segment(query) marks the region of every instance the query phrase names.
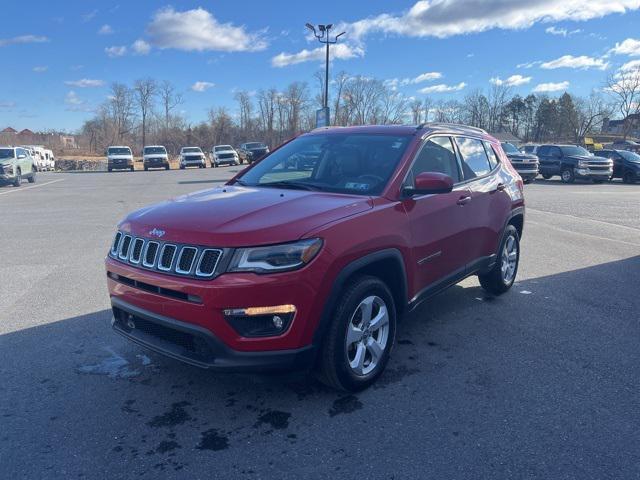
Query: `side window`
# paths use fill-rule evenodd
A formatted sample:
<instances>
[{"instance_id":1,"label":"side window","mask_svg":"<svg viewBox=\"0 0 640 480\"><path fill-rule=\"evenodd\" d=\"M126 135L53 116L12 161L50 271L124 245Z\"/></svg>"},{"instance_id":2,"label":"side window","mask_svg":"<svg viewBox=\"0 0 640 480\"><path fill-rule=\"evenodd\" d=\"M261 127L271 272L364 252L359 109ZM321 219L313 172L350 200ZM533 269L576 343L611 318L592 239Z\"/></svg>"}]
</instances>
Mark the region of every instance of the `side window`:
<instances>
[{"instance_id":1,"label":"side window","mask_svg":"<svg viewBox=\"0 0 640 480\"><path fill-rule=\"evenodd\" d=\"M484 146L488 157L491 168L492 169L494 168L498 165L499 161L491 143L489 142L484 142Z\"/></svg>"},{"instance_id":2,"label":"side window","mask_svg":"<svg viewBox=\"0 0 640 480\"><path fill-rule=\"evenodd\" d=\"M485 175L490 172L491 167L482 141L476 139L463 137L456 137L456 142L462 157L462 165L464 177L466 179L471 179Z\"/></svg>"},{"instance_id":3,"label":"side window","mask_svg":"<svg viewBox=\"0 0 640 480\"><path fill-rule=\"evenodd\" d=\"M550 153L553 157L557 157L558 158L562 156L562 153L560 148L558 147L551 147L551 149Z\"/></svg>"},{"instance_id":4,"label":"side window","mask_svg":"<svg viewBox=\"0 0 640 480\"><path fill-rule=\"evenodd\" d=\"M538 148L537 153L539 155L544 156L548 156L549 154L550 147L546 146L542 146Z\"/></svg>"},{"instance_id":5,"label":"side window","mask_svg":"<svg viewBox=\"0 0 640 480\"><path fill-rule=\"evenodd\" d=\"M25 155L25 151L24 150L20 148L16 148L15 153L16 158L18 158L22 155Z\"/></svg>"},{"instance_id":6,"label":"side window","mask_svg":"<svg viewBox=\"0 0 640 480\"><path fill-rule=\"evenodd\" d=\"M405 184L409 185L413 185L415 177L420 173L429 172L443 173L451 177L455 183L460 182L460 174L454 149L450 137L431 137L423 145L410 171Z\"/></svg>"}]
</instances>

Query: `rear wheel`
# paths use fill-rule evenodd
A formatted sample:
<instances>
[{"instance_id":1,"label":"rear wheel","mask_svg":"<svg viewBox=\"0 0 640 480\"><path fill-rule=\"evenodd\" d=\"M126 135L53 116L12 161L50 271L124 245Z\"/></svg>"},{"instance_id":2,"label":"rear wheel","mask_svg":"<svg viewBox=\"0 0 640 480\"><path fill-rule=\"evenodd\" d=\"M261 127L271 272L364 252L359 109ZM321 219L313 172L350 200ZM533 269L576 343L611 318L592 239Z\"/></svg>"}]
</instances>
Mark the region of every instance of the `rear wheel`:
<instances>
[{"instance_id":1,"label":"rear wheel","mask_svg":"<svg viewBox=\"0 0 640 480\"><path fill-rule=\"evenodd\" d=\"M516 228L512 225L508 225L504 233L498 252L498 256L495 265L488 273L479 275L478 276L481 286L488 292L494 295L500 295L508 291L512 286L516 277L519 264L519 258L520 254L519 245L519 236Z\"/></svg>"},{"instance_id":2,"label":"rear wheel","mask_svg":"<svg viewBox=\"0 0 640 480\"><path fill-rule=\"evenodd\" d=\"M386 284L374 276L361 276L355 278L348 286L340 298L332 314L333 320L328 330L320 353L319 366L320 379L329 386L340 390L355 391L364 389L374 383L384 370L389 359L389 355L394 343L396 326L396 312L393 297Z\"/></svg>"},{"instance_id":3,"label":"rear wheel","mask_svg":"<svg viewBox=\"0 0 640 480\"><path fill-rule=\"evenodd\" d=\"M562 170L561 175L561 179L563 183L573 183L575 180L574 171L570 168L566 168Z\"/></svg>"},{"instance_id":4,"label":"rear wheel","mask_svg":"<svg viewBox=\"0 0 640 480\"><path fill-rule=\"evenodd\" d=\"M543 173L545 174L542 174L543 179L548 180L552 178L552 176L553 175L549 174Z\"/></svg>"},{"instance_id":5,"label":"rear wheel","mask_svg":"<svg viewBox=\"0 0 640 480\"><path fill-rule=\"evenodd\" d=\"M33 167L31 173L28 178L28 182L32 184L35 183L36 179L36 171Z\"/></svg>"},{"instance_id":6,"label":"rear wheel","mask_svg":"<svg viewBox=\"0 0 640 480\"><path fill-rule=\"evenodd\" d=\"M623 177L623 182L628 184L632 184L635 183L635 177L633 173L631 172L626 172Z\"/></svg>"}]
</instances>

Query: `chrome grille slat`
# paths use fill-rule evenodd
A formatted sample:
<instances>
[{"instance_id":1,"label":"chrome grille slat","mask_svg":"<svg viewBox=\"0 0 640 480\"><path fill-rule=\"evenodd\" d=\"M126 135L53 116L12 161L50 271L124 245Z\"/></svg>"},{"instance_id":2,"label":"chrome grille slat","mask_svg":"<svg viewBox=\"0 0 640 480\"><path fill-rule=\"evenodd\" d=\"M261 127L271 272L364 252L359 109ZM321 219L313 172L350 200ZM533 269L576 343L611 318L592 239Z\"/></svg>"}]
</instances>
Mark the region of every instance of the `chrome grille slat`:
<instances>
[{"instance_id":1,"label":"chrome grille slat","mask_svg":"<svg viewBox=\"0 0 640 480\"><path fill-rule=\"evenodd\" d=\"M204 280L214 278L217 274L217 268L223 255L224 249L203 247L195 245L189 245L177 244L141 237L118 231L115 235L109 251L109 256L119 261L135 267L160 273L187 276Z\"/></svg>"},{"instance_id":2,"label":"chrome grille slat","mask_svg":"<svg viewBox=\"0 0 640 480\"><path fill-rule=\"evenodd\" d=\"M196 259L198 250L194 247L185 246L181 249L177 260L175 269L176 273L183 274L190 274L193 264Z\"/></svg>"},{"instance_id":3,"label":"chrome grille slat","mask_svg":"<svg viewBox=\"0 0 640 480\"><path fill-rule=\"evenodd\" d=\"M176 245L170 244L164 244L162 247L157 264L157 269L164 271L170 271L172 268L173 262L177 249Z\"/></svg>"}]
</instances>

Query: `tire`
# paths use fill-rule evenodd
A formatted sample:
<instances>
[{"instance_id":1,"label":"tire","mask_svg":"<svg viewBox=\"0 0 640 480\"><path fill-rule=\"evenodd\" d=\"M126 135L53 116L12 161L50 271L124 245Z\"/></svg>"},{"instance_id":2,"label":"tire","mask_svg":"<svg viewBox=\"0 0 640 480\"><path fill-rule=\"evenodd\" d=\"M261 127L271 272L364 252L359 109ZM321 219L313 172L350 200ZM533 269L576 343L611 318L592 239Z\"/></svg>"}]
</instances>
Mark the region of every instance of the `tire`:
<instances>
[{"instance_id":1,"label":"tire","mask_svg":"<svg viewBox=\"0 0 640 480\"><path fill-rule=\"evenodd\" d=\"M185 168L185 166L181 165L180 168L182 170L186 169Z\"/></svg>"},{"instance_id":2,"label":"tire","mask_svg":"<svg viewBox=\"0 0 640 480\"><path fill-rule=\"evenodd\" d=\"M561 181L564 183L571 184L569 183L574 183L575 179L575 176L572 168L563 168L561 172Z\"/></svg>"},{"instance_id":3,"label":"tire","mask_svg":"<svg viewBox=\"0 0 640 480\"><path fill-rule=\"evenodd\" d=\"M548 180L552 178L552 175L550 174L541 174L543 178L543 179Z\"/></svg>"},{"instance_id":4,"label":"tire","mask_svg":"<svg viewBox=\"0 0 640 480\"><path fill-rule=\"evenodd\" d=\"M130 169L131 172L134 172L135 170L134 166L131 166Z\"/></svg>"},{"instance_id":5,"label":"tire","mask_svg":"<svg viewBox=\"0 0 640 480\"><path fill-rule=\"evenodd\" d=\"M144 166L144 171L148 171L148 166Z\"/></svg>"},{"instance_id":6,"label":"tire","mask_svg":"<svg viewBox=\"0 0 640 480\"><path fill-rule=\"evenodd\" d=\"M108 172L112 172L112 168L110 167L108 167Z\"/></svg>"},{"instance_id":7,"label":"tire","mask_svg":"<svg viewBox=\"0 0 640 480\"><path fill-rule=\"evenodd\" d=\"M334 389L353 392L362 390L372 385L385 369L395 340L396 322L396 311L393 297L386 284L374 276L357 276L349 283L339 299L332 313L333 319L327 330L321 350L318 365L319 378L324 383ZM370 306L369 321L379 318L380 322L377 329L370 328L367 322L362 326L368 305ZM348 338L353 341L348 345Z\"/></svg>"},{"instance_id":8,"label":"tire","mask_svg":"<svg viewBox=\"0 0 640 480\"><path fill-rule=\"evenodd\" d=\"M635 179L633 173L631 172L626 172L623 177L623 182L629 184L633 184L635 183Z\"/></svg>"},{"instance_id":9,"label":"tire","mask_svg":"<svg viewBox=\"0 0 640 480\"><path fill-rule=\"evenodd\" d=\"M170 170L170 166L168 165L166 165L165 168L165 170Z\"/></svg>"},{"instance_id":10,"label":"tire","mask_svg":"<svg viewBox=\"0 0 640 480\"><path fill-rule=\"evenodd\" d=\"M597 179L594 179L591 181L595 184L600 184L604 183L604 180Z\"/></svg>"},{"instance_id":11,"label":"tire","mask_svg":"<svg viewBox=\"0 0 640 480\"><path fill-rule=\"evenodd\" d=\"M36 173L35 169L32 169L32 171L28 178L28 183L32 184L36 182Z\"/></svg>"},{"instance_id":12,"label":"tire","mask_svg":"<svg viewBox=\"0 0 640 480\"><path fill-rule=\"evenodd\" d=\"M19 187L21 186L22 178L21 171L18 167L16 174L16 176L12 184L15 187Z\"/></svg>"},{"instance_id":13,"label":"tire","mask_svg":"<svg viewBox=\"0 0 640 480\"><path fill-rule=\"evenodd\" d=\"M505 230L500 245L496 262L492 269L487 274L478 274L479 282L484 290L493 295L500 295L508 291L512 286L516 278L519 264L520 253L518 232L513 225L508 225ZM515 258L510 257L515 252Z\"/></svg>"}]
</instances>

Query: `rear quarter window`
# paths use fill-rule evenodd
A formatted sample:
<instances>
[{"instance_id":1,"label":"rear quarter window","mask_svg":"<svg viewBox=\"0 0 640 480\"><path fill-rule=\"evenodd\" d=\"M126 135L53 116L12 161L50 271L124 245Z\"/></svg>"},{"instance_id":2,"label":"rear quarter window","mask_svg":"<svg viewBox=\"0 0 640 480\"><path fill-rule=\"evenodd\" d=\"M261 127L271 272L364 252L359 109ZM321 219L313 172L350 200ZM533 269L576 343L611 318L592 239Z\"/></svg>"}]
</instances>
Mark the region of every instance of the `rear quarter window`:
<instances>
[{"instance_id":1,"label":"rear quarter window","mask_svg":"<svg viewBox=\"0 0 640 480\"><path fill-rule=\"evenodd\" d=\"M462 166L465 179L470 179L480 177L487 174L492 170L482 141L477 139L465 137L456 137L455 141L458 146L462 159Z\"/></svg>"}]
</instances>

